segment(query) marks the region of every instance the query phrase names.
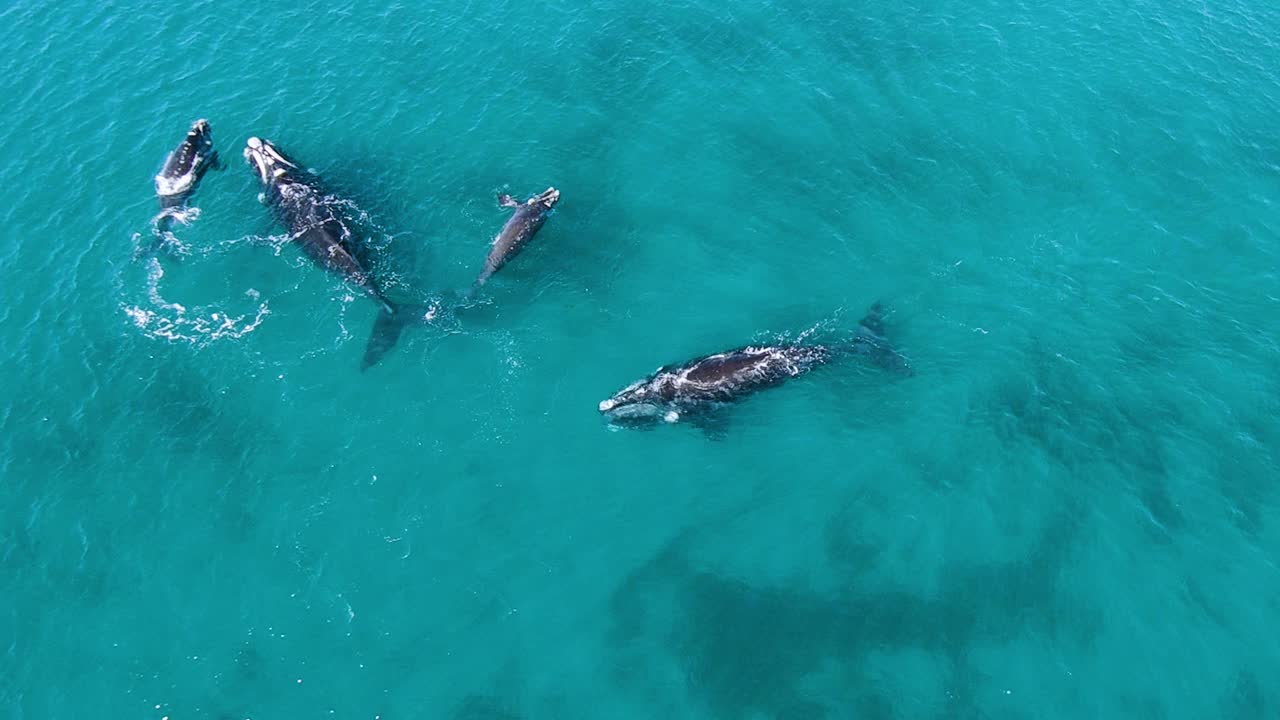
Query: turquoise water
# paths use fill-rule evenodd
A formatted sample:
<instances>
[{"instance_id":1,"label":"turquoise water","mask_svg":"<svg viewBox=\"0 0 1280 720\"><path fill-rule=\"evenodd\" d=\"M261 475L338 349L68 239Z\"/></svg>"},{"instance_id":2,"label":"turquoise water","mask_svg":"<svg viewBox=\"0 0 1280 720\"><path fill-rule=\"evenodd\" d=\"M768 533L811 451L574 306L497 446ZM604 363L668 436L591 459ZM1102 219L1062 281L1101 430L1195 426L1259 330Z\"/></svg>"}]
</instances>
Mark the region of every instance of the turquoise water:
<instances>
[{"instance_id":1,"label":"turquoise water","mask_svg":"<svg viewBox=\"0 0 1280 720\"><path fill-rule=\"evenodd\" d=\"M1 9L0 90L10 103L0 133L3 398L0 426L0 707L9 718L1011 718L1268 718L1280 713L1280 490L1280 240L1280 8L1262 1L1041 4L1008 2L528 3L36 3L19 0ZM389 294L418 303L471 283L505 215L493 195L561 188L562 203L530 248L485 286L475 307L409 333L378 367L357 370L377 307L284 243L239 152L251 134L276 140L364 210ZM828 367L733 407L721 440L682 425L646 432L609 432L596 403L659 365L743 344L848 330L875 300L891 308L888 331L917 371L899 380L857 362ZM193 200L200 217L173 229L185 252L133 259L157 209L150 179L194 118L208 117L228 170L210 173Z\"/></svg>"}]
</instances>

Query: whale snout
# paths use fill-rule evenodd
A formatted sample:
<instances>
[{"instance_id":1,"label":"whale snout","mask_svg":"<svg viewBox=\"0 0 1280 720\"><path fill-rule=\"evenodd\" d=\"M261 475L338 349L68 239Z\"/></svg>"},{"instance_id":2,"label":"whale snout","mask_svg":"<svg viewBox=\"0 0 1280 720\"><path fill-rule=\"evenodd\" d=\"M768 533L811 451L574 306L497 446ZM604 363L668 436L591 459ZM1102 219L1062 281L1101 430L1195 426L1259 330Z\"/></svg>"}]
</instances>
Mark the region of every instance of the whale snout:
<instances>
[{"instance_id":1,"label":"whale snout","mask_svg":"<svg viewBox=\"0 0 1280 720\"><path fill-rule=\"evenodd\" d=\"M264 185L270 185L289 173L291 169L296 169L297 165L289 159L268 140L254 136L247 139L243 154L246 160L258 174Z\"/></svg>"},{"instance_id":2,"label":"whale snout","mask_svg":"<svg viewBox=\"0 0 1280 720\"><path fill-rule=\"evenodd\" d=\"M680 417L677 411L654 403L621 399L615 396L599 403L599 410L610 426L622 428L650 428L661 424L676 422Z\"/></svg>"},{"instance_id":3,"label":"whale snout","mask_svg":"<svg viewBox=\"0 0 1280 720\"><path fill-rule=\"evenodd\" d=\"M187 136L187 143L193 148L205 153L211 152L212 146L212 137L210 123L205 119L202 118L195 121L192 125Z\"/></svg>"},{"instance_id":4,"label":"whale snout","mask_svg":"<svg viewBox=\"0 0 1280 720\"><path fill-rule=\"evenodd\" d=\"M273 163L263 150L262 140L252 136L247 143L243 153L245 159L259 177L263 185L269 185Z\"/></svg>"}]
</instances>

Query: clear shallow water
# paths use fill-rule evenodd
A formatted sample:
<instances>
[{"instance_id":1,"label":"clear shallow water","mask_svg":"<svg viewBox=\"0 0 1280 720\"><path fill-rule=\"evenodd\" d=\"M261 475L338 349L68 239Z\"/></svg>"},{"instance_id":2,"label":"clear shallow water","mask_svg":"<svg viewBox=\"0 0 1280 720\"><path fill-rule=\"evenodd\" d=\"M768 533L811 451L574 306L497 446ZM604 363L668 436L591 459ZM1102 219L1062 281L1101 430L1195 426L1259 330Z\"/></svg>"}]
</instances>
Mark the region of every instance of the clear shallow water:
<instances>
[{"instance_id":1,"label":"clear shallow water","mask_svg":"<svg viewBox=\"0 0 1280 720\"><path fill-rule=\"evenodd\" d=\"M1272 639L1280 607L1278 254L1277 11L1268 3L1043 6L1004 3L631 6L617 3L342 6L12 4L0 13L10 31L0 53L0 90L9 101L0 166L5 367L0 444L0 706L13 718L557 717L1264 718L1280 708L1280 651ZM368 212L393 295L414 301L469 284L503 220L493 194L560 187L563 203L532 246L485 287L485 303L435 328L412 331L379 367L357 372L376 307L281 243L238 151L253 133L276 140ZM890 332L918 371L900 382L857 364L831 367L740 404L720 442L687 427L611 434L595 413L599 400L658 365L759 340L851 327L874 300L891 305ZM208 117L229 170L210 174L194 200L200 217L175 231L188 254L133 261L156 208L150 178L193 118Z\"/></svg>"}]
</instances>

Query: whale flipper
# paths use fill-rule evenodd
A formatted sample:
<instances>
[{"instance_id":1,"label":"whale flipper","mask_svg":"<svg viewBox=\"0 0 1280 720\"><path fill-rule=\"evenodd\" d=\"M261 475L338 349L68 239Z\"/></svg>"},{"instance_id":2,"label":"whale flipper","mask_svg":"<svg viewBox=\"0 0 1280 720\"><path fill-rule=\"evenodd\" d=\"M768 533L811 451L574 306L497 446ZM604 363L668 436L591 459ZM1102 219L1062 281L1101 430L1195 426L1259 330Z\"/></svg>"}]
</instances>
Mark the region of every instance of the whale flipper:
<instances>
[{"instance_id":1,"label":"whale flipper","mask_svg":"<svg viewBox=\"0 0 1280 720\"><path fill-rule=\"evenodd\" d=\"M511 208L519 207L519 203L509 194L504 193L498 195L498 203L500 207Z\"/></svg>"},{"instance_id":2,"label":"whale flipper","mask_svg":"<svg viewBox=\"0 0 1280 720\"><path fill-rule=\"evenodd\" d=\"M876 302L869 309L860 322L854 338L848 345L848 349L853 353L864 356L883 369L905 376L913 375L914 371L906 357L892 345L885 334L884 323L884 310L881 302Z\"/></svg>"},{"instance_id":3,"label":"whale flipper","mask_svg":"<svg viewBox=\"0 0 1280 720\"><path fill-rule=\"evenodd\" d=\"M701 431L706 439L716 441L721 441L727 438L731 425L730 416L716 408L705 412L695 413L690 416L689 422Z\"/></svg>"}]
</instances>

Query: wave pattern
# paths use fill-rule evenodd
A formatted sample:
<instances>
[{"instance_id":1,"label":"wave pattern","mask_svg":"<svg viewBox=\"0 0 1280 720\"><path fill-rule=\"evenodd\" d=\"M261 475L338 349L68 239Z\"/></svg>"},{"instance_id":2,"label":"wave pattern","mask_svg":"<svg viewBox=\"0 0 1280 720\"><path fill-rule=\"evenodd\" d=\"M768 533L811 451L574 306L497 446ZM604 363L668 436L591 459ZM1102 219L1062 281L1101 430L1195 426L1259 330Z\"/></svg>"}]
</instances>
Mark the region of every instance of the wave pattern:
<instances>
[{"instance_id":1,"label":"wave pattern","mask_svg":"<svg viewBox=\"0 0 1280 720\"><path fill-rule=\"evenodd\" d=\"M1265 632L1279 596L1280 475L1280 242L1278 7L1260 2L1041 5L1027 2L587 3L250 4L15 2L1 8L0 88L11 109L1 127L2 333L7 359L0 427L0 698L14 717L794 717L1269 718L1280 708L1280 654ZM608 433L594 409L610 392L666 363L776 338L841 337L876 300L916 375L894 381L859 363L835 364L732 407L719 441L686 427ZM397 301L455 303L433 326L407 330L394 352L365 374L357 366L378 308L304 258L273 223L239 154L251 134L275 139L348 199L377 256L376 271ZM227 170L206 175L186 217L159 237L151 177L196 117L208 117ZM468 302L461 302L506 214L493 201L555 184L564 198L536 241Z\"/></svg>"}]
</instances>

